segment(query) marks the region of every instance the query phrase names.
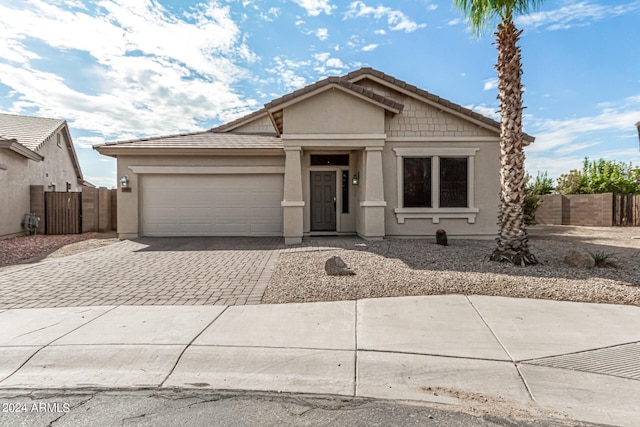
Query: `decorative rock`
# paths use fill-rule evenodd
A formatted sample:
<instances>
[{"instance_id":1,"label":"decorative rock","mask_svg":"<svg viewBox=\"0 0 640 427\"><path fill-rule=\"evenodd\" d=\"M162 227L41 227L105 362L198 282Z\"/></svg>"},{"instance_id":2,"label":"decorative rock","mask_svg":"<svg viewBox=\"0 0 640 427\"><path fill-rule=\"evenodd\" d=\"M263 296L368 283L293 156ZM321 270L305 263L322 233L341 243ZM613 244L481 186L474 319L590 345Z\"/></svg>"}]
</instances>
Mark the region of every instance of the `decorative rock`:
<instances>
[{"instance_id":1,"label":"decorative rock","mask_svg":"<svg viewBox=\"0 0 640 427\"><path fill-rule=\"evenodd\" d=\"M595 260L591 254L583 250L576 249L572 249L566 256L564 260L565 263L572 267L578 268L589 269L593 268L595 265Z\"/></svg>"},{"instance_id":2,"label":"decorative rock","mask_svg":"<svg viewBox=\"0 0 640 427\"><path fill-rule=\"evenodd\" d=\"M328 275L334 276L351 275L355 275L355 272L349 269L346 263L338 256L333 256L326 261L325 266L325 270Z\"/></svg>"},{"instance_id":3,"label":"decorative rock","mask_svg":"<svg viewBox=\"0 0 640 427\"><path fill-rule=\"evenodd\" d=\"M442 229L438 229L436 232L436 242L437 244L446 246L448 245L448 241L446 231Z\"/></svg>"}]
</instances>

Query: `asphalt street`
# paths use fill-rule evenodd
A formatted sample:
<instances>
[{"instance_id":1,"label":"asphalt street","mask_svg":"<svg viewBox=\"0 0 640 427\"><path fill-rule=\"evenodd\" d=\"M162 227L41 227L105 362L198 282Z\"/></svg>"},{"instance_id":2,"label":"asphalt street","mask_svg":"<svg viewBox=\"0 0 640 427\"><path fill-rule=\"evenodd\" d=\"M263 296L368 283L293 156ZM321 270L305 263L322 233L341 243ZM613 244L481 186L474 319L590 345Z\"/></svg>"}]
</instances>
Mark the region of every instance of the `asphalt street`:
<instances>
[{"instance_id":1,"label":"asphalt street","mask_svg":"<svg viewBox=\"0 0 640 427\"><path fill-rule=\"evenodd\" d=\"M8 427L21 426L73 427L82 426L268 426L406 426L449 427L542 427L593 426L597 425L566 420L532 419L521 419L496 415L482 411L472 414L427 404L408 404L374 399L294 394L163 390L159 391L140 390L136 391L20 391L0 393L0 425Z\"/></svg>"}]
</instances>

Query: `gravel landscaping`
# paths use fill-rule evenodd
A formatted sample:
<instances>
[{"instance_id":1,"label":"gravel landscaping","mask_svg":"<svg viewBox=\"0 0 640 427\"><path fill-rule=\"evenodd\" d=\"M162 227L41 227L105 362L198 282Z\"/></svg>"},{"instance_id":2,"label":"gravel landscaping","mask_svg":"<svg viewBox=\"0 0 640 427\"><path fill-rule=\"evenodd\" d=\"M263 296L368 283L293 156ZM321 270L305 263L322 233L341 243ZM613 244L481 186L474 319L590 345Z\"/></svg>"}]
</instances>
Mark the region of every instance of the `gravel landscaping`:
<instances>
[{"instance_id":1,"label":"gravel landscaping","mask_svg":"<svg viewBox=\"0 0 640 427\"><path fill-rule=\"evenodd\" d=\"M301 248L297 251L286 251L282 254L263 298L262 303L279 303L348 300L376 297L451 294L471 294L586 302L640 305L640 241L633 238L640 235L640 228L604 228L553 226L530 227L530 247L541 264L535 266L523 267L485 260L495 246L495 241L449 239L449 246L436 245L434 240L387 239L375 242L365 242L350 249L332 247L332 240L323 241L324 248ZM600 252L611 256L614 265L586 270L569 267L564 262L565 254L577 247L593 253ZM324 269L325 260L334 255L340 256L356 274L355 276L328 276Z\"/></svg>"},{"instance_id":2,"label":"gravel landscaping","mask_svg":"<svg viewBox=\"0 0 640 427\"><path fill-rule=\"evenodd\" d=\"M102 233L90 232L90 233L66 235L43 235L21 236L3 240L0 240L0 270L6 269L10 266L36 262L49 258L54 258L66 256L100 247L117 242L116 233Z\"/></svg>"}]
</instances>

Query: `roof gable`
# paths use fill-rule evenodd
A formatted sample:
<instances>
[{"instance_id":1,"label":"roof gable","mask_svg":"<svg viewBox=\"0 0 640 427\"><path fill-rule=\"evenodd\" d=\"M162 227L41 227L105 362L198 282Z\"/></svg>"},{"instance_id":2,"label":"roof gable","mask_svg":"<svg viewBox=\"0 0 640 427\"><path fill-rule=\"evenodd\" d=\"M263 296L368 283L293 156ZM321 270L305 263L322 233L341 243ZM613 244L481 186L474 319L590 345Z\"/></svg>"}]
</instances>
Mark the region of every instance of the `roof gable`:
<instances>
[{"instance_id":1,"label":"roof gable","mask_svg":"<svg viewBox=\"0 0 640 427\"><path fill-rule=\"evenodd\" d=\"M330 88L335 87L379 104L390 111L401 112L405 106L392 99L362 87L358 82L368 79L388 87L396 91L420 100L446 112L473 123L497 134L500 134L500 123L492 119L401 80L369 67L365 67L340 77L329 77L273 100L257 111L233 121L211 129L212 132L230 132L259 118L270 117L278 136L282 133L282 108L305 99ZM524 133L525 144L532 142L536 138Z\"/></svg>"},{"instance_id":2,"label":"roof gable","mask_svg":"<svg viewBox=\"0 0 640 427\"><path fill-rule=\"evenodd\" d=\"M82 172L80 166L67 124L66 120L48 118L25 116L0 113L0 136L6 140L14 140L21 146L32 152L37 156L34 160L42 160L45 158L39 153L45 144L49 143L58 132L61 132L64 137L68 152L79 182L83 180ZM32 158L27 152L27 157Z\"/></svg>"},{"instance_id":3,"label":"roof gable","mask_svg":"<svg viewBox=\"0 0 640 427\"><path fill-rule=\"evenodd\" d=\"M56 131L60 130L67 123L63 120L47 118L5 114L0 113L0 136L9 139L15 139L22 145L33 151L38 151Z\"/></svg>"},{"instance_id":4,"label":"roof gable","mask_svg":"<svg viewBox=\"0 0 640 427\"><path fill-rule=\"evenodd\" d=\"M373 81L420 100L426 103L439 108L449 113L472 122L500 134L500 123L490 118L422 89L372 68L366 67L347 74L343 78L353 83L357 83L366 79ZM535 140L535 138L525 133L524 138L527 144Z\"/></svg>"}]
</instances>

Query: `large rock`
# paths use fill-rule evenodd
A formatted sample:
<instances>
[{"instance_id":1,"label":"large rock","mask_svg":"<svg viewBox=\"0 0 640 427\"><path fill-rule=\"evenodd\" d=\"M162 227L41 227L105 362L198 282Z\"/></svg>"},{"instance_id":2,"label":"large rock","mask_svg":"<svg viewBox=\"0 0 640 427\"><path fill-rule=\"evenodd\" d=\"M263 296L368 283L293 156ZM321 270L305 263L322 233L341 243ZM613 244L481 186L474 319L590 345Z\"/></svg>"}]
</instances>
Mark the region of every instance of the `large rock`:
<instances>
[{"instance_id":1,"label":"large rock","mask_svg":"<svg viewBox=\"0 0 640 427\"><path fill-rule=\"evenodd\" d=\"M591 254L586 251L578 249L572 249L565 257L564 262L572 267L578 268L589 269L595 267L595 260Z\"/></svg>"},{"instance_id":2,"label":"large rock","mask_svg":"<svg viewBox=\"0 0 640 427\"><path fill-rule=\"evenodd\" d=\"M326 261L325 266L325 270L328 275L334 276L351 275L355 275L355 272L349 269L346 263L338 256L333 256Z\"/></svg>"}]
</instances>

